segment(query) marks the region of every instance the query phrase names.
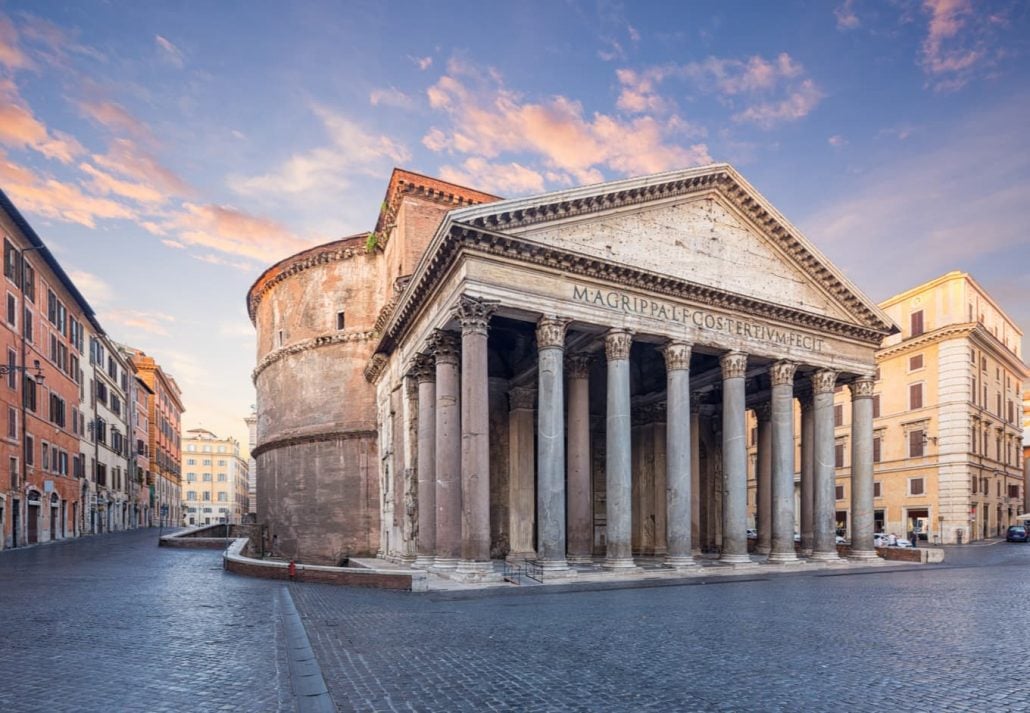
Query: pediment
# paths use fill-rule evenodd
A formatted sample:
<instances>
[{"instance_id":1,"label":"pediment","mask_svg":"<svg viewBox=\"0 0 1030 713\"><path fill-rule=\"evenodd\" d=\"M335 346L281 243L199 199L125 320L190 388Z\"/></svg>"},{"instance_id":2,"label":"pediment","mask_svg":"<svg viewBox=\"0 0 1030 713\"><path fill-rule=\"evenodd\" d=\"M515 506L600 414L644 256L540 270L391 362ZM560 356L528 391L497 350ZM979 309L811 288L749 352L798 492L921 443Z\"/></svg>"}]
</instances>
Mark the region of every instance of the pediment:
<instances>
[{"instance_id":1,"label":"pediment","mask_svg":"<svg viewBox=\"0 0 1030 713\"><path fill-rule=\"evenodd\" d=\"M860 291L729 165L721 164L486 205L452 212L451 224L488 229L557 250L642 270L744 298L889 334L897 328L875 303Z\"/></svg>"}]
</instances>

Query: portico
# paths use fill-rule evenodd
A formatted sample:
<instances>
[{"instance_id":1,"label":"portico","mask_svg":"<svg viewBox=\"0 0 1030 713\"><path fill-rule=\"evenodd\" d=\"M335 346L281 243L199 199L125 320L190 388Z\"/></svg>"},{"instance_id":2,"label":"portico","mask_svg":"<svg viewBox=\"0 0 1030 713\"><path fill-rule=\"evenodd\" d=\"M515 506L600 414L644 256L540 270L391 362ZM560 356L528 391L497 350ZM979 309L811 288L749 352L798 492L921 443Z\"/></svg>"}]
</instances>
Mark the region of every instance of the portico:
<instances>
[{"instance_id":1,"label":"portico","mask_svg":"<svg viewBox=\"0 0 1030 713\"><path fill-rule=\"evenodd\" d=\"M759 412L759 552L775 563L798 562L793 532L808 533L806 516L811 515L812 559L835 559L832 390L846 383L856 396L853 421L853 556L872 557L872 419L873 353L894 325L729 166L719 165L452 211L382 324L377 350L365 374L376 385L382 422L397 413L392 396L407 377L417 380L418 389L401 389L414 423L394 434L411 432L412 448L391 448L407 461L383 460L383 479L415 471L416 506L411 513L419 563L473 582L496 576L491 560L532 558L548 577L568 577L587 564L612 572L632 572L642 556L678 571L695 569L699 553L731 566L755 566L747 543L747 409ZM812 452L810 478L795 457L794 400L811 396L813 408L803 410L800 453ZM801 472L801 513L795 512L794 480Z\"/></svg>"}]
</instances>

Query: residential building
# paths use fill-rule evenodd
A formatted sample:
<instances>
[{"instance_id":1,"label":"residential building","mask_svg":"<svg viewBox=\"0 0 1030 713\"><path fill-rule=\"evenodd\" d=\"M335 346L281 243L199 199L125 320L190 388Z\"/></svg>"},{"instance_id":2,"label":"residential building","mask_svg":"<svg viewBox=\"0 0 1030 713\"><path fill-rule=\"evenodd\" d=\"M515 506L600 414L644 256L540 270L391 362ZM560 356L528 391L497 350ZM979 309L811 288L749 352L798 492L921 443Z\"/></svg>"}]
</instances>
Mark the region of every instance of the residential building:
<instances>
[{"instance_id":1,"label":"residential building","mask_svg":"<svg viewBox=\"0 0 1030 713\"><path fill-rule=\"evenodd\" d=\"M155 525L150 500L150 489L148 485L151 481L149 447L149 426L148 403L153 394L152 389L140 378L129 351L123 347L122 351L131 369L129 402L131 411L130 461L131 479L137 486L136 504L138 526L151 526Z\"/></svg>"},{"instance_id":2,"label":"residential building","mask_svg":"<svg viewBox=\"0 0 1030 713\"><path fill-rule=\"evenodd\" d=\"M78 421L74 414L79 402L84 325L97 325L92 309L36 232L0 190L0 236L3 242L4 275L3 281L4 318L0 324L0 344L3 381L0 385L0 469L0 548L58 540L80 534L84 501L76 475L80 475Z\"/></svg>"},{"instance_id":3,"label":"residential building","mask_svg":"<svg viewBox=\"0 0 1030 713\"><path fill-rule=\"evenodd\" d=\"M1030 374L1020 355L1022 331L971 275L954 271L886 300L880 306L903 330L887 338L876 355L877 375L874 391L874 518L878 530L906 536L915 530L923 540L952 544L1000 535L1027 506L1022 446L1024 423L1020 412L1024 383ZM851 448L850 434L851 416L849 392L839 388L835 401L835 440L837 516L839 529L850 530L849 515Z\"/></svg>"},{"instance_id":4,"label":"residential building","mask_svg":"<svg viewBox=\"0 0 1030 713\"><path fill-rule=\"evenodd\" d=\"M238 441L231 437L222 439L206 429L195 428L187 431L183 440L184 462L184 482L182 488L184 522L188 525L214 524L219 522L240 523L248 510L248 464L241 456Z\"/></svg>"},{"instance_id":5,"label":"residential building","mask_svg":"<svg viewBox=\"0 0 1030 713\"><path fill-rule=\"evenodd\" d=\"M129 347L130 358L137 371L139 378L150 389L146 394L147 404L149 469L150 507L153 516L159 523L176 525L182 522L181 501L181 438L180 434L181 418L184 409L181 392L174 378L161 367L154 358L139 350Z\"/></svg>"},{"instance_id":6,"label":"residential building","mask_svg":"<svg viewBox=\"0 0 1030 713\"><path fill-rule=\"evenodd\" d=\"M97 532L124 530L131 524L130 511L129 452L128 442L130 409L128 399L129 367L121 352L104 333L90 337L90 361L86 379L89 383L91 401L95 408L95 417L87 426L87 432L92 443L95 469Z\"/></svg>"},{"instance_id":7,"label":"residential building","mask_svg":"<svg viewBox=\"0 0 1030 713\"><path fill-rule=\"evenodd\" d=\"M253 455L253 451L257 444L257 419L256 410L252 410L252 413L244 419L248 429L248 501L247 514L255 514L257 510L257 470L256 461Z\"/></svg>"}]
</instances>

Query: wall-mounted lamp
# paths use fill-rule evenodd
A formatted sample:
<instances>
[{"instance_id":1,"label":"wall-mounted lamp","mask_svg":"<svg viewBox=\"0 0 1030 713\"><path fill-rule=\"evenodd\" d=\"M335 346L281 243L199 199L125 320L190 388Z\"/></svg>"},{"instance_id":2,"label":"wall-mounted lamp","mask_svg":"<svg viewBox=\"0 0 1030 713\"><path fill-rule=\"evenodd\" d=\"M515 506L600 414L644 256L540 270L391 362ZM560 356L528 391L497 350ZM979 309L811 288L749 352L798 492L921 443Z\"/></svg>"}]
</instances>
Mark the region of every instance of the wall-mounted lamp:
<instances>
[{"instance_id":1,"label":"wall-mounted lamp","mask_svg":"<svg viewBox=\"0 0 1030 713\"><path fill-rule=\"evenodd\" d=\"M32 368L22 365L16 365L0 364L0 376L7 375L16 372L21 371L27 374L31 374L37 384L42 385L46 379L41 367L40 361L36 359Z\"/></svg>"}]
</instances>

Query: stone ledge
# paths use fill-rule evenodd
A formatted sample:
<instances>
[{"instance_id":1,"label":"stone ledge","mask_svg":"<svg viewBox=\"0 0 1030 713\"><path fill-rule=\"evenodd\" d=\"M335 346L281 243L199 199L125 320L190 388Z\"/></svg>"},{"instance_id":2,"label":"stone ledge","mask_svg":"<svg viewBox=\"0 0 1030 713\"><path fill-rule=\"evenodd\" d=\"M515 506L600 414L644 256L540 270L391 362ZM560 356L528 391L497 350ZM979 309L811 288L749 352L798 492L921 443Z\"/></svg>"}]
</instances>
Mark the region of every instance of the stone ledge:
<instances>
[{"instance_id":1,"label":"stone ledge","mask_svg":"<svg viewBox=\"0 0 1030 713\"><path fill-rule=\"evenodd\" d=\"M420 592L428 591L427 576L425 572L414 570L395 570L361 567L338 567L296 564L294 582L316 582L341 585ZM289 564L284 562L256 559L242 554L249 542L248 537L236 538L225 552L223 558L227 570L240 575L289 581Z\"/></svg>"},{"instance_id":2,"label":"stone ledge","mask_svg":"<svg viewBox=\"0 0 1030 713\"><path fill-rule=\"evenodd\" d=\"M172 534L162 536L159 540L158 547L163 547L187 549L225 549L228 539L225 534L225 525L217 524L192 527Z\"/></svg>"}]
</instances>

